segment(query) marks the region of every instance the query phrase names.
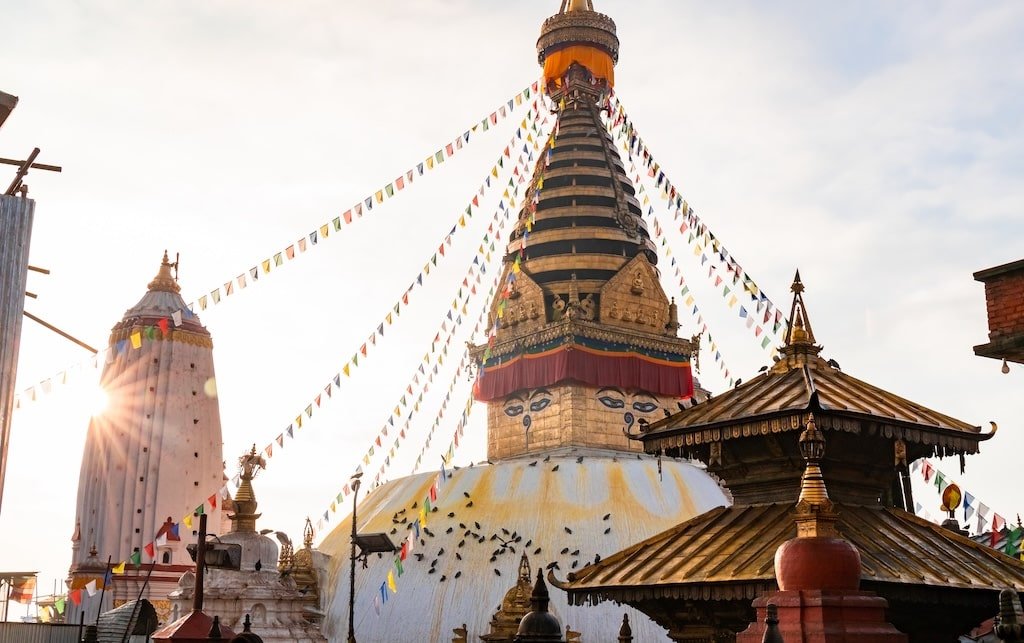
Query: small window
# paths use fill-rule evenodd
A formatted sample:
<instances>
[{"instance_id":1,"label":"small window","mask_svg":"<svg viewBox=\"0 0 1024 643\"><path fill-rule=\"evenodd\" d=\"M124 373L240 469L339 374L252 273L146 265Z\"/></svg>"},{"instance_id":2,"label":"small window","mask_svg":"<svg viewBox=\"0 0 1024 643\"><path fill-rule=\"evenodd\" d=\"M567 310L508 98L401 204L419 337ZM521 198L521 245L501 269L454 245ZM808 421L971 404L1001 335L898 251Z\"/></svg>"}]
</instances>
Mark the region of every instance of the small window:
<instances>
[{"instance_id":1,"label":"small window","mask_svg":"<svg viewBox=\"0 0 1024 643\"><path fill-rule=\"evenodd\" d=\"M137 509L137 514L141 514L142 512L141 508Z\"/></svg>"},{"instance_id":2,"label":"small window","mask_svg":"<svg viewBox=\"0 0 1024 643\"><path fill-rule=\"evenodd\" d=\"M144 481L144 477L140 476L139 481L142 482Z\"/></svg>"},{"instance_id":3,"label":"small window","mask_svg":"<svg viewBox=\"0 0 1024 643\"><path fill-rule=\"evenodd\" d=\"M194 418L193 421L194 425L198 424L199 420L196 418Z\"/></svg>"},{"instance_id":4,"label":"small window","mask_svg":"<svg viewBox=\"0 0 1024 643\"><path fill-rule=\"evenodd\" d=\"M194 457L196 458L200 457L199 456L198 452L194 452Z\"/></svg>"},{"instance_id":5,"label":"small window","mask_svg":"<svg viewBox=\"0 0 1024 643\"><path fill-rule=\"evenodd\" d=\"M195 369L195 365L196 364L192 363L190 364L190 368L194 370Z\"/></svg>"},{"instance_id":6,"label":"small window","mask_svg":"<svg viewBox=\"0 0 1024 643\"><path fill-rule=\"evenodd\" d=\"M139 534L140 532L140 528L137 528L134 530L136 534ZM138 551L137 548L136 551Z\"/></svg>"},{"instance_id":7,"label":"small window","mask_svg":"<svg viewBox=\"0 0 1024 643\"><path fill-rule=\"evenodd\" d=\"M154 364L158 364L159 362L158 358L153 358L153 362Z\"/></svg>"},{"instance_id":8,"label":"small window","mask_svg":"<svg viewBox=\"0 0 1024 643\"><path fill-rule=\"evenodd\" d=\"M200 482L196 481L194 482L194 486L198 487Z\"/></svg>"},{"instance_id":9,"label":"small window","mask_svg":"<svg viewBox=\"0 0 1024 643\"><path fill-rule=\"evenodd\" d=\"M148 453L148 447L143 447L143 453Z\"/></svg>"},{"instance_id":10,"label":"small window","mask_svg":"<svg viewBox=\"0 0 1024 643\"><path fill-rule=\"evenodd\" d=\"M171 561L171 554L169 551L165 551L162 555L162 563L165 564L169 564Z\"/></svg>"},{"instance_id":11,"label":"small window","mask_svg":"<svg viewBox=\"0 0 1024 643\"><path fill-rule=\"evenodd\" d=\"M155 387L151 387L153 386L149 387L149 391L151 392L155 392Z\"/></svg>"}]
</instances>

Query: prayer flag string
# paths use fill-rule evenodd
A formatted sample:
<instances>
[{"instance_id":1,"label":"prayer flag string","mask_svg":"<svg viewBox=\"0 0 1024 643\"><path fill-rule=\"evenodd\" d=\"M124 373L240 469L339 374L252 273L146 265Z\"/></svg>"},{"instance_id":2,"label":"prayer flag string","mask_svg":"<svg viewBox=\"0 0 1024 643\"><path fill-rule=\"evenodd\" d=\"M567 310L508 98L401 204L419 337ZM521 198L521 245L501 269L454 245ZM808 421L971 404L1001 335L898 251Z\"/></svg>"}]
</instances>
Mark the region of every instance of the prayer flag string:
<instances>
[{"instance_id":1,"label":"prayer flag string","mask_svg":"<svg viewBox=\"0 0 1024 643\"><path fill-rule=\"evenodd\" d=\"M127 338L105 348L98 354L73 364L14 395L14 411L20 410L26 404L37 401L54 391L56 385L65 384L79 371L88 366L95 370L102 364L110 363L118 353L131 349L138 350L145 339L161 339L167 337L197 310L202 311L219 304L238 292L258 283L275 269L283 266L329 238L331 233L341 233L342 227L367 214L386 200L393 198L426 172L435 168L470 142L476 132L485 131L510 116L533 96L532 112L537 110L539 81L534 81L454 139L374 193L351 206L341 214L318 226L289 245L187 304L185 308L174 312L154 325L141 326Z\"/></svg>"}]
</instances>

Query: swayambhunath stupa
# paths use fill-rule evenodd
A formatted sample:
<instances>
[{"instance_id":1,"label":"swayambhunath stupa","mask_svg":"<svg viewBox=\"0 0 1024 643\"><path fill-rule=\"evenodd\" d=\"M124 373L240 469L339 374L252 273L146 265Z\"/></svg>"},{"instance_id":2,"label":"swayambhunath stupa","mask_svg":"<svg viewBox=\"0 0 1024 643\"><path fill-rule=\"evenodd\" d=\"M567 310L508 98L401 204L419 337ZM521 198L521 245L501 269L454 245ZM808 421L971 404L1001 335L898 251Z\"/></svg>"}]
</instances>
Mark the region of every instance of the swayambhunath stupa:
<instances>
[{"instance_id":1,"label":"swayambhunath stupa","mask_svg":"<svg viewBox=\"0 0 1024 643\"><path fill-rule=\"evenodd\" d=\"M237 187L199 190L206 172L176 183L174 197L158 198L158 183L134 182L124 190L153 202L154 213L128 215L120 250L74 266L82 276L65 319L117 319L100 349L26 309L38 298L34 275L51 276L29 247L65 242L40 215L25 179L65 169L40 160L41 149L0 164L18 168L0 203L0 500L16 503L0 517L4 537L2 641L440 642L965 643L1024 641L1024 524L959 485L972 461L984 478L1014 456L1015 437L992 420L962 420L929 407L947 403L956 414L987 412L971 401L995 363L1005 377L1024 361L1024 260L973 272L985 291L989 343L968 346L943 308L942 344L902 357L927 329L937 287L959 288L931 255L951 252L937 222L954 219L938 206L958 199L922 194L926 171L887 147L876 155L882 182L855 163L819 122L748 132L735 114L768 110L756 102L691 116L690 105L710 102L728 73L782 95L795 89L783 64L757 78L719 50L705 88L676 86L674 65L698 70L708 62L668 51L658 39L635 30L631 6L618 7L626 51L658 63L656 69L619 68L621 82L642 71L642 86L689 128L736 128L732 140L776 148L778 166L732 176L729 164L750 165L743 144L729 145L730 160L684 151L719 192L755 205L723 226L764 242L760 257L785 266L789 301L771 300L657 161L616 92L620 27L589 0L562 0L535 40L541 76L391 180L193 299L180 294L218 253L231 262L246 241L294 224L325 192L351 190L387 149L365 120L315 125L334 111L321 55L348 61L346 109L368 109L375 124L427 101L411 91L398 101L359 81L390 63L359 50L379 34L360 18L367 10L394 29L391 56L416 49L396 35L431 31L419 7L348 7L359 32L339 39L324 7L318 34L293 29L306 8L278 6L267 23L237 21L211 51L192 30L209 31L224 9L205 6L206 18L137 15L138 34L105 9L100 14L154 56L124 62L149 79L195 44L197 87L184 87L169 74L158 92L161 112L199 167L210 153L189 144L217 129L187 131L175 120L215 106L219 86L255 74L264 96L246 95L252 114L281 109L277 124L234 107L228 122L247 138L225 155L224 169L248 154L310 178L249 177L242 212L264 198L271 215L243 213L223 233L212 214L239 198ZM885 94L880 85L852 80L878 61L899 58L912 44L873 49L858 41L790 43L778 31L763 42L813 66L825 94L841 84L819 73L833 63L866 95ZM508 142L454 220L440 218L447 194L427 181L442 172L469 172L478 142L509 123ZM958 152L928 116L919 130L910 109L873 120L899 142L928 138L927 157L964 160L1013 139L971 131L972 153ZM100 382L79 443L49 428L77 421L46 419L47 401L91 376ZM867 265L902 254L920 282L921 320L910 320ZM887 182L892 207L911 209L917 226L881 236L864 204L841 188ZM765 185L789 173L815 204L847 202L864 213L835 222L808 206L759 200ZM22 318L90 356L36 382L33 367L38 344ZM28 493L68 532L51 588L34 550L53 538L22 500ZM834 174L812 183L808 159L787 138L804 129L823 139ZM746 7L730 9L728 50L757 51ZM744 374L725 365L723 318L745 330ZM30 484L25 471L59 464L77 475L79 486ZM722 28L711 19L649 28L695 41ZM507 75L497 66L451 93L445 111ZM360 158L350 178L304 149L340 142L337 159ZM425 196L374 231L358 232L415 188ZM256 131L289 132L288 153L263 158ZM198 255L148 252L151 236L163 247L202 237ZM302 401L268 437L257 427L297 394ZM851 94L825 111L844 119L868 110ZM414 252L439 220L446 231L420 264ZM146 147L129 167L174 153L167 142ZM428 82L392 65L388 81L396 87ZM770 225L767 214L789 206L802 211L785 226ZM30 468L14 436L43 442ZM923 28L929 48L963 23ZM328 506L304 514L310 498L330 485ZM0 127L20 100L0 91ZM335 340L351 340L364 322L369 329L338 359ZM133 140L136 124L126 110L113 121ZM453 6L431 7L431 21L455 21ZM807 10L816 27L845 8ZM900 87L926 84L908 62ZM723 300L718 313L702 308L707 292ZM116 97L127 104L150 98L127 90ZM67 512L47 494L64 486ZM312 86L296 96L288 72ZM392 273L406 287L389 300ZM260 55L235 46L258 38ZM987 31L972 21L965 43ZM89 6L67 24L95 19ZM237 302L246 314L217 318ZM1009 10L985 29L1012 23ZM343 136L371 142L357 152Z\"/></svg>"}]
</instances>

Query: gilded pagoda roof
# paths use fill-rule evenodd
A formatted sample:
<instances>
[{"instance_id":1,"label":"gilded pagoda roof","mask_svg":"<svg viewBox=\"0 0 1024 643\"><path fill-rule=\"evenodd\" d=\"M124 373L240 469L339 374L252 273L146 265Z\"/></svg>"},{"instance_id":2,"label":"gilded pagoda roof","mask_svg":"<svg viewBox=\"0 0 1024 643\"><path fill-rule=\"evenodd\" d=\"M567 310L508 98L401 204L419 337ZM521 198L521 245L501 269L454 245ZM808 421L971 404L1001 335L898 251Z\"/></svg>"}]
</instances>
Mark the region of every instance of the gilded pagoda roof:
<instances>
[{"instance_id":1,"label":"gilded pagoda roof","mask_svg":"<svg viewBox=\"0 0 1024 643\"><path fill-rule=\"evenodd\" d=\"M787 422L788 416L803 416L815 397L821 413L835 415L827 423L833 428L854 428L864 419L884 425L888 437L899 437L912 442L940 445L972 452L977 451L977 443L993 435L981 433L981 428L918 404L847 374L818 357L796 367L769 371L722 394L652 425L642 438L650 449L668 448L745 437L753 434L802 429L803 421ZM850 427L839 426L844 418Z\"/></svg>"},{"instance_id":2,"label":"gilded pagoda roof","mask_svg":"<svg viewBox=\"0 0 1024 643\"><path fill-rule=\"evenodd\" d=\"M750 600L765 592L776 590L774 563L775 549L794 536L793 505L789 502L716 508L649 538L568 576L568 581L557 585L568 592L570 604L579 605L613 599L618 602L661 598L703 600ZM862 588L890 597L900 595L902 587L917 592L933 590L937 601L951 590L1000 590L1007 587L1024 592L1024 563L935 524L898 509L875 506L837 505L839 532L859 549L862 565Z\"/></svg>"},{"instance_id":3,"label":"gilded pagoda roof","mask_svg":"<svg viewBox=\"0 0 1024 643\"><path fill-rule=\"evenodd\" d=\"M995 432L983 434L980 427L933 410L845 373L835 360L825 360L819 354L823 348L816 343L803 298L804 287L797 271L792 287L794 298L790 318L793 322L787 333L778 361L764 372L724 393L654 424L640 437L648 451L709 443L754 435L803 430L808 409L814 411L823 427L857 433L863 431L865 423L873 425L872 430L886 437L967 453L977 452L979 442L992 436Z\"/></svg>"}]
</instances>

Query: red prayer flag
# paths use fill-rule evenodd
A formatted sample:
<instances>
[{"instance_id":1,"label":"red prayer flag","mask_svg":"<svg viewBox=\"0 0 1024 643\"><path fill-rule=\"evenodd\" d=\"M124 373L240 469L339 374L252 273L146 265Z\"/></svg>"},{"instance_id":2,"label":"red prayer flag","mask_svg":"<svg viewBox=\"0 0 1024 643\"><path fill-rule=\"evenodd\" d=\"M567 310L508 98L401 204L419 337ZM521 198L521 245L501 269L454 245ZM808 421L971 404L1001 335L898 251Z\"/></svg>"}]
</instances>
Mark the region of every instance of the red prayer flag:
<instances>
[{"instance_id":1,"label":"red prayer flag","mask_svg":"<svg viewBox=\"0 0 1024 643\"><path fill-rule=\"evenodd\" d=\"M394 181L395 185L398 190L402 190L404 187L404 179L403 177L399 177Z\"/></svg>"},{"instance_id":2,"label":"red prayer flag","mask_svg":"<svg viewBox=\"0 0 1024 643\"><path fill-rule=\"evenodd\" d=\"M997 514L993 513L990 541L990 546L994 548L1001 534L1001 530L1005 527L1005 519Z\"/></svg>"},{"instance_id":3,"label":"red prayer flag","mask_svg":"<svg viewBox=\"0 0 1024 643\"><path fill-rule=\"evenodd\" d=\"M169 323L167 318L163 318L158 321L158 325L164 337L167 337L169 333Z\"/></svg>"},{"instance_id":4,"label":"red prayer flag","mask_svg":"<svg viewBox=\"0 0 1024 643\"><path fill-rule=\"evenodd\" d=\"M217 505L217 494L212 494L207 500L211 507L211 509L216 509Z\"/></svg>"},{"instance_id":5,"label":"red prayer flag","mask_svg":"<svg viewBox=\"0 0 1024 643\"><path fill-rule=\"evenodd\" d=\"M76 605L80 605L82 601L81 593L81 589L74 589L69 592L69 597L72 603Z\"/></svg>"},{"instance_id":6,"label":"red prayer flag","mask_svg":"<svg viewBox=\"0 0 1024 643\"><path fill-rule=\"evenodd\" d=\"M343 215L343 218L346 224L350 224L352 221L352 209L345 211Z\"/></svg>"},{"instance_id":7,"label":"red prayer flag","mask_svg":"<svg viewBox=\"0 0 1024 643\"><path fill-rule=\"evenodd\" d=\"M149 558L155 558L155 551L154 544L151 542L144 547L144 550Z\"/></svg>"}]
</instances>

